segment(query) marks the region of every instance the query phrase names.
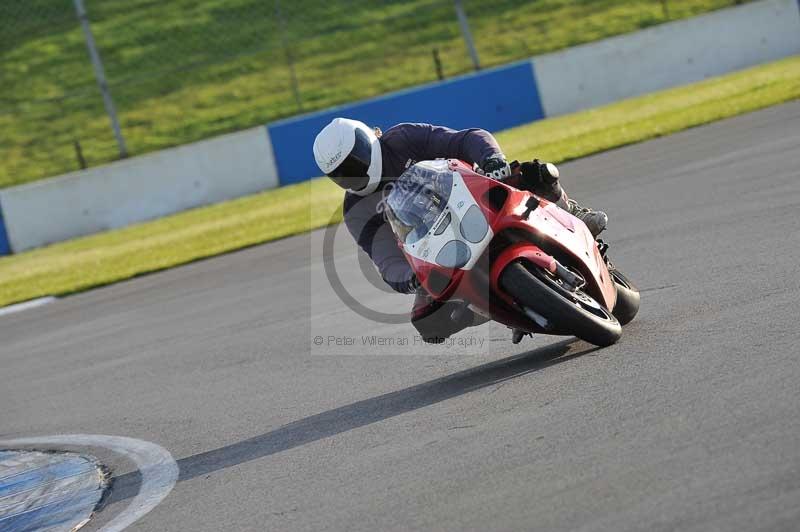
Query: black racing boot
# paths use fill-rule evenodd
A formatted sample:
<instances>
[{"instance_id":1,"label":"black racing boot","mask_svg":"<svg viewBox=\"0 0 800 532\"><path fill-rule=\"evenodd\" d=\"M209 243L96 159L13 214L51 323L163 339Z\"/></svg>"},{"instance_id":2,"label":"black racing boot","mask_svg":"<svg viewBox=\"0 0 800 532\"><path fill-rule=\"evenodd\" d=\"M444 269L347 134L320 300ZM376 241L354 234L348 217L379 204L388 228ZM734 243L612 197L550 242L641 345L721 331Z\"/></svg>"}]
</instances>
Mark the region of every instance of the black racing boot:
<instances>
[{"instance_id":1,"label":"black racing boot","mask_svg":"<svg viewBox=\"0 0 800 532\"><path fill-rule=\"evenodd\" d=\"M561 194L557 201L553 201L557 206L565 210L582 221L587 227L595 238L607 227L608 217L605 212L592 210L581 206L574 200L569 198L561 188Z\"/></svg>"},{"instance_id":2,"label":"black racing boot","mask_svg":"<svg viewBox=\"0 0 800 532\"><path fill-rule=\"evenodd\" d=\"M604 211L595 211L591 209L583 207L574 200L568 198L566 210L576 217L582 220L595 238L607 227L608 217Z\"/></svg>"},{"instance_id":3,"label":"black racing boot","mask_svg":"<svg viewBox=\"0 0 800 532\"><path fill-rule=\"evenodd\" d=\"M512 328L512 343L515 344L519 344L523 338L524 336L529 335L527 336L532 336L532 334L526 332L520 329L514 328Z\"/></svg>"},{"instance_id":4,"label":"black racing boot","mask_svg":"<svg viewBox=\"0 0 800 532\"><path fill-rule=\"evenodd\" d=\"M555 204L583 221L594 237L598 236L606 227L608 219L606 213L585 208L567 196L560 184L558 168L551 163L544 163L535 158L532 162L526 162L519 165L520 171L527 189Z\"/></svg>"},{"instance_id":5,"label":"black racing boot","mask_svg":"<svg viewBox=\"0 0 800 532\"><path fill-rule=\"evenodd\" d=\"M411 314L411 322L418 332L424 342L435 344L444 342L450 336L468 327L479 325L489 320L474 313L461 302L451 301L441 302L437 301L422 288L417 291Z\"/></svg>"}]
</instances>

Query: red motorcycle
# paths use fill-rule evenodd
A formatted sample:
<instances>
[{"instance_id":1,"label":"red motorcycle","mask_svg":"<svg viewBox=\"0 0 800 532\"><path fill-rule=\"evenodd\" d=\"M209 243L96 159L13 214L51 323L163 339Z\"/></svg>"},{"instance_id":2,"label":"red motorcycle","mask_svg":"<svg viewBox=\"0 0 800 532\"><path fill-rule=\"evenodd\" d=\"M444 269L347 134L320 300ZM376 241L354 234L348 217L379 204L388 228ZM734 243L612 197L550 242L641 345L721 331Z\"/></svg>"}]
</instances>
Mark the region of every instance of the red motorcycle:
<instances>
[{"instance_id":1,"label":"red motorcycle","mask_svg":"<svg viewBox=\"0 0 800 532\"><path fill-rule=\"evenodd\" d=\"M506 325L515 330L515 343L526 333L573 335L599 346L611 345L621 337L622 326L632 320L638 311L640 299L637 289L607 258L607 244L595 240L583 222L549 201L475 172L470 165L458 160L436 160L416 163L384 191L383 208L404 253L424 288L437 300L461 303L457 308L468 308L478 314Z\"/></svg>"}]
</instances>

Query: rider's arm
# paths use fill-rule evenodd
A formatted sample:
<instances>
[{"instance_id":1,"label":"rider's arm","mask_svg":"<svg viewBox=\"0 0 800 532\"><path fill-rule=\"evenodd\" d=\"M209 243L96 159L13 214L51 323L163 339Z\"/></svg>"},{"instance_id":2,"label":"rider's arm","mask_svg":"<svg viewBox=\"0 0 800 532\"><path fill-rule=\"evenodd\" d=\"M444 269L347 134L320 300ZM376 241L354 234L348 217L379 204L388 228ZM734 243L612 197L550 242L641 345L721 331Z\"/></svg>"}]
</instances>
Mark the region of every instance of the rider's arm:
<instances>
[{"instance_id":1,"label":"rider's arm","mask_svg":"<svg viewBox=\"0 0 800 532\"><path fill-rule=\"evenodd\" d=\"M447 127L428 125L429 130L427 144L428 150L427 159L432 159L444 157L449 158L455 158L481 166L489 158L495 155L502 154L500 147L495 138L488 132L482 129L475 128L456 131Z\"/></svg>"},{"instance_id":2,"label":"rider's arm","mask_svg":"<svg viewBox=\"0 0 800 532\"><path fill-rule=\"evenodd\" d=\"M429 158L447 157L460 159L478 165L484 174L495 179L502 179L510 176L511 170L495 138L487 131L476 128L458 131L438 126L430 126L429 144L431 152Z\"/></svg>"},{"instance_id":3,"label":"rider's arm","mask_svg":"<svg viewBox=\"0 0 800 532\"><path fill-rule=\"evenodd\" d=\"M371 250L371 258L377 267L382 278L394 291L401 293L413 293L418 285L414 272L398 245L397 241L388 224L384 224L377 232Z\"/></svg>"},{"instance_id":4,"label":"rider's arm","mask_svg":"<svg viewBox=\"0 0 800 532\"><path fill-rule=\"evenodd\" d=\"M389 225L378 210L377 205L379 194L363 197L348 193L345 198L344 209L344 220L346 227L358 244L369 256L377 268L384 281L394 290L401 293L411 293L416 289L417 285L413 270L398 246L396 239Z\"/></svg>"},{"instance_id":5,"label":"rider's arm","mask_svg":"<svg viewBox=\"0 0 800 532\"><path fill-rule=\"evenodd\" d=\"M411 160L415 162L440 158L454 158L481 165L489 158L502 152L495 138L487 131L476 128L457 131L446 127L420 123L403 123L390 128L384 135L383 141L402 163Z\"/></svg>"}]
</instances>

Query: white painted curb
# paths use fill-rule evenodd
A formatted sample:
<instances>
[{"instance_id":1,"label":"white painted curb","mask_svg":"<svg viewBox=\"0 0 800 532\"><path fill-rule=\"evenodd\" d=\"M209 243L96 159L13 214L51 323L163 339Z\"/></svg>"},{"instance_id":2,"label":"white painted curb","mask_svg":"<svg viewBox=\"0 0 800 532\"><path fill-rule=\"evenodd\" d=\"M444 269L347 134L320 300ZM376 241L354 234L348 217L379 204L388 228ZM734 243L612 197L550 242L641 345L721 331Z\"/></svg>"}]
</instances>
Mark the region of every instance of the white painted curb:
<instances>
[{"instance_id":1,"label":"white painted curb","mask_svg":"<svg viewBox=\"0 0 800 532\"><path fill-rule=\"evenodd\" d=\"M57 298L53 296L47 296L19 303L10 305L4 307L0 307L0 316L3 316L27 310L39 307L55 301Z\"/></svg>"},{"instance_id":2,"label":"white painted curb","mask_svg":"<svg viewBox=\"0 0 800 532\"><path fill-rule=\"evenodd\" d=\"M10 448L25 446L81 446L105 448L128 458L135 463L141 475L141 484L139 492L127 507L110 522L101 528L98 532L120 532L154 509L170 492L178 479L179 469L171 454L165 449L153 443L131 438L118 436L75 434L68 434L5 440L0 440L0 446Z\"/></svg>"}]
</instances>

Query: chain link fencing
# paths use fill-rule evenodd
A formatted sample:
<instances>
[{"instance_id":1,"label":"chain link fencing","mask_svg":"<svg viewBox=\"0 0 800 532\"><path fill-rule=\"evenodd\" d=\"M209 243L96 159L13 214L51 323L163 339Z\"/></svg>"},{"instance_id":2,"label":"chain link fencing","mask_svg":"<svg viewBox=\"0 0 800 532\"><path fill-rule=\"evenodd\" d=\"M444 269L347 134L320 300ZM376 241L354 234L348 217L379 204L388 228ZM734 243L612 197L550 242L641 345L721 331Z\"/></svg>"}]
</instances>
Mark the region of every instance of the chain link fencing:
<instances>
[{"instance_id":1,"label":"chain link fencing","mask_svg":"<svg viewBox=\"0 0 800 532\"><path fill-rule=\"evenodd\" d=\"M490 2L476 0L186 0L21 0L0 2L0 186L7 186L180 144L367 97L484 68L740 3L736 0L502 0ZM77 5L84 4L87 22L104 70L105 82L100 84L87 47L87 34L79 19ZM126 151L115 137L108 106L103 101L104 90L113 101Z\"/></svg>"}]
</instances>

